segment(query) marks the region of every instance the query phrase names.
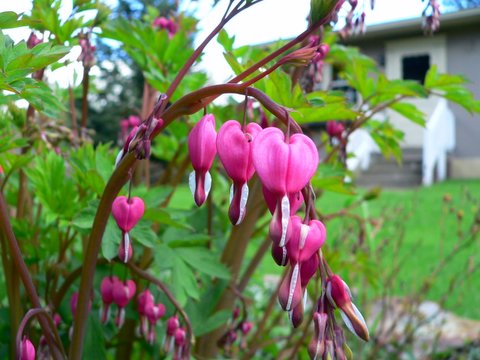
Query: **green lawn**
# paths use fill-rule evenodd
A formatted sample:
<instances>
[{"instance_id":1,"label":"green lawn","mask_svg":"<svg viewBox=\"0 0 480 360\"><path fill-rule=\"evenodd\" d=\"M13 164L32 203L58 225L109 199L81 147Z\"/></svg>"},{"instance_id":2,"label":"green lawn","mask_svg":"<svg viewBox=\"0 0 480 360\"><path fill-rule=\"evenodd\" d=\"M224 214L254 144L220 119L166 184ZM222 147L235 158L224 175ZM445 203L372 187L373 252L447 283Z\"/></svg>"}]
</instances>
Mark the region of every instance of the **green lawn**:
<instances>
[{"instance_id":1,"label":"green lawn","mask_svg":"<svg viewBox=\"0 0 480 360\"><path fill-rule=\"evenodd\" d=\"M374 271L382 272L387 271L401 259L405 262L398 272L393 285L393 295L404 295L415 292L422 280L429 276L443 258L448 257L458 240L457 233L459 229L465 234L469 232L469 227L480 206L480 180L470 181L449 181L422 188L401 190L383 190L379 198L369 202L355 213L364 216L368 214L374 217L392 214L393 209L402 209L397 218L406 211L409 215L405 221L398 220L405 226L394 225L394 221L386 222L381 231L374 236L366 239L374 247L386 237L390 239L384 256ZM480 240L478 236L476 242L449 260L447 265L433 281L433 285L426 298L437 301L443 296L447 297L446 308L460 315L480 319L480 270L466 278L466 269L480 263L479 244ZM340 210L350 196L327 193L318 200L319 208L325 213ZM344 234L345 218L330 221L327 225L329 235L327 241L336 241ZM451 278L459 285L452 293L447 291ZM397 252L393 250L399 241L403 226L405 231L403 241ZM459 228L456 211L449 211L453 207L464 214ZM452 199L447 204L443 199L446 194ZM466 200L472 197L476 200Z\"/></svg>"}]
</instances>

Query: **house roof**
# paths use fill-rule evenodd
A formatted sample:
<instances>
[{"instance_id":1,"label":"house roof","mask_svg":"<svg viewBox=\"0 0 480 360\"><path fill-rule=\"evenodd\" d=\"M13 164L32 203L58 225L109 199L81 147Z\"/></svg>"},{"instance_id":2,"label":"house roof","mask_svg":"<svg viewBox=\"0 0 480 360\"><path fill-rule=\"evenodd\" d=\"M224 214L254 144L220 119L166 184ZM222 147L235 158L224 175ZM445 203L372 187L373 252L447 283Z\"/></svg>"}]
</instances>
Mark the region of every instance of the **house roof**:
<instances>
[{"instance_id":1,"label":"house roof","mask_svg":"<svg viewBox=\"0 0 480 360\"><path fill-rule=\"evenodd\" d=\"M365 34L350 37L342 41L347 44L356 44L365 42L369 42L373 40L382 40L423 34L422 23L424 18L420 17L415 18L391 22L368 26ZM467 28L471 26L478 26L480 29L480 8L474 8L443 14L440 16L440 27L439 32L444 32L448 30Z\"/></svg>"}]
</instances>

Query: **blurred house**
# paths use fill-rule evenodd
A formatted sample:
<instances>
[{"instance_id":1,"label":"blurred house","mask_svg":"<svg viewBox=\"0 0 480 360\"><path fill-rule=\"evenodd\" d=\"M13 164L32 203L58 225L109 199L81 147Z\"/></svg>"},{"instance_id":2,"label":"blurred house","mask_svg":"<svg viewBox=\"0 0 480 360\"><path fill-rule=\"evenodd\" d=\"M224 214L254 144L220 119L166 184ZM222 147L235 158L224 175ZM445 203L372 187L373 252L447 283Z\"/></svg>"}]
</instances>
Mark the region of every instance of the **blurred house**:
<instances>
[{"instance_id":1,"label":"blurred house","mask_svg":"<svg viewBox=\"0 0 480 360\"><path fill-rule=\"evenodd\" d=\"M406 135L402 146L405 155L402 167L383 159L375 148L363 134L357 134L357 138L352 141L351 150L358 156L349 164L352 169L363 167L358 179L360 185L406 186L423 184L428 185L437 180L446 178L480 178L480 116L470 114L458 106L431 95L431 98L413 101L426 115L427 124L424 129L390 110L386 115ZM436 64L440 73L460 74L470 81L468 88L475 93L476 99L480 98L480 7L442 15L440 29L432 36L423 34L420 18L399 21L370 26L364 35L358 35L346 40L346 44L359 47L362 52L376 60L389 79L413 79L422 82L429 67Z\"/></svg>"}]
</instances>

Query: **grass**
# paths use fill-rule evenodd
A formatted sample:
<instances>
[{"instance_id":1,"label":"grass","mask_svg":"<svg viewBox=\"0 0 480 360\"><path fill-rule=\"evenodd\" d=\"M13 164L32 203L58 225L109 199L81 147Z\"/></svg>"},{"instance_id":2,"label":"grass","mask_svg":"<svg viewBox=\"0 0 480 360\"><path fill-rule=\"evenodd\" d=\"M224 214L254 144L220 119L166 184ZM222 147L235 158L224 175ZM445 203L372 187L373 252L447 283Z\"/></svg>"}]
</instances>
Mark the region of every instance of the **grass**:
<instances>
[{"instance_id":1,"label":"grass","mask_svg":"<svg viewBox=\"0 0 480 360\"><path fill-rule=\"evenodd\" d=\"M479 237L472 245L452 256L452 252L460 236L468 234L473 219L479 211L480 201L480 181L449 181L428 187L402 190L384 190L378 199L369 202L357 211L360 216L370 215L374 218L381 217L396 210L401 214L407 214L405 221L387 221L381 231L373 236L367 236L367 240L372 247L378 246L382 239L389 238L387 248L379 264L374 264L373 276L387 271L400 261L404 262L395 277L391 291L391 295L405 296L416 292L425 279L431 278L432 286L425 298L438 302L444 297L446 298L445 307L459 315L480 319L480 271L469 276L465 275L470 267L480 264ZM322 212L328 213L340 210L351 197L327 192L318 202ZM344 235L344 218L328 222L329 241L336 241ZM432 277L433 271L444 258L447 264L437 276ZM449 291L450 281L454 282L454 291ZM452 199L448 202L443 201L445 196ZM400 243L402 231L404 231L403 241ZM468 201L469 197L477 200ZM463 220L457 219L460 214ZM378 288L372 291L378 292ZM398 246L398 250L393 250Z\"/></svg>"}]
</instances>

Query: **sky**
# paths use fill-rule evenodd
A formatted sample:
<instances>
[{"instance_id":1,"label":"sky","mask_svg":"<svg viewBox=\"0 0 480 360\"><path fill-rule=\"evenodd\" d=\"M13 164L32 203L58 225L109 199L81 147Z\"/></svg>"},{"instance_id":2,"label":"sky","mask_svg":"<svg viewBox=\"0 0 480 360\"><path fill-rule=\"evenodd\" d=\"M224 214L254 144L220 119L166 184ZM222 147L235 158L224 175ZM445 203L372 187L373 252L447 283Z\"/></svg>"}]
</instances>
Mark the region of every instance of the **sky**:
<instances>
[{"instance_id":1,"label":"sky","mask_svg":"<svg viewBox=\"0 0 480 360\"><path fill-rule=\"evenodd\" d=\"M235 46L254 45L286 38L291 38L304 31L307 24L306 19L308 15L310 0L264 0L234 18L225 28L230 35L235 34ZM369 0L365 0L367 31L369 25L396 20L421 16L424 3L420 0L375 0L375 11L370 11ZM189 5L183 7L187 10L195 10L196 17L200 19L199 26L200 30L195 43L200 43L205 36L215 27L224 12L227 1L223 0L214 8L211 7L212 0L198 0ZM231 71L223 57L220 45L214 41L207 46L203 59L204 63L203 68L207 71L214 82L223 81L230 77ZM0 12L4 11L27 12L31 9L32 0L20 0L10 1L0 0ZM54 74L61 86L67 86L72 77L71 74L72 70L79 71L79 67L73 66L57 70ZM4 31L16 41L28 38L29 33L28 29L21 28ZM65 5L62 9L61 15L66 18L71 10L72 0L64 0ZM79 49L74 49L68 59L75 60L79 54ZM362 7L362 0L360 0L358 5ZM109 0L111 4L115 0Z\"/></svg>"}]
</instances>

